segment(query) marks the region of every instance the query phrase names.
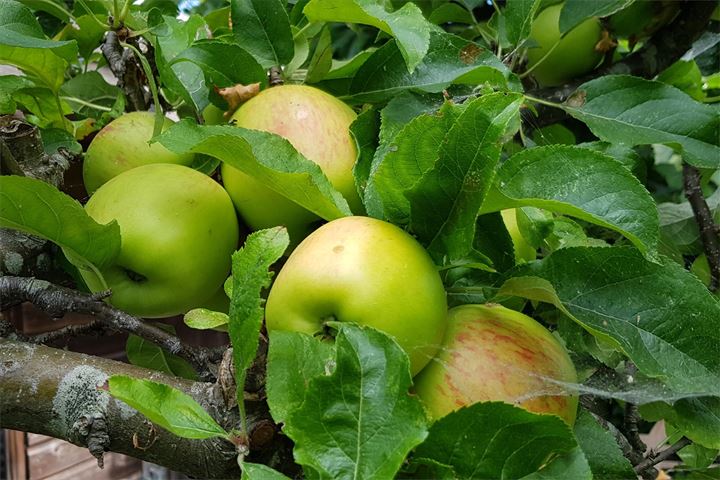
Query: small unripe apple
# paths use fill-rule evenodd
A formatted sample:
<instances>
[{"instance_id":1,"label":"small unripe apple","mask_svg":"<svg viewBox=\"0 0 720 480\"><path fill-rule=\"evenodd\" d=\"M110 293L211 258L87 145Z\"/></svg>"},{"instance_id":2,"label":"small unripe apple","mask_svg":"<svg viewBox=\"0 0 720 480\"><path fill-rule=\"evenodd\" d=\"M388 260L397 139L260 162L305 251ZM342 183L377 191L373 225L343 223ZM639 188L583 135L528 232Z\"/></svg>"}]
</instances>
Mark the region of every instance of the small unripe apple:
<instances>
[{"instance_id":1,"label":"small unripe apple","mask_svg":"<svg viewBox=\"0 0 720 480\"><path fill-rule=\"evenodd\" d=\"M514 248L514 252L516 263L521 263L535 260L537 254L536 249L529 244L522 235L519 229L516 216L517 214L517 209L508 209L500 211L505 225L512 240Z\"/></svg>"},{"instance_id":2,"label":"small unripe apple","mask_svg":"<svg viewBox=\"0 0 720 480\"><path fill-rule=\"evenodd\" d=\"M326 93L313 87L297 85L284 85L266 89L240 106L231 118L237 126L274 133L285 138L304 156L319 165L332 184L347 200L353 212L362 213L363 209L354 181L352 170L356 160L357 148L348 128L357 116L349 106ZM223 163L221 171L223 182L241 216L251 229L260 229L280 225L286 226L293 242L297 243L309 232L311 225L320 219L316 215L233 167Z\"/></svg>"},{"instance_id":3,"label":"small unripe apple","mask_svg":"<svg viewBox=\"0 0 720 480\"><path fill-rule=\"evenodd\" d=\"M134 168L115 177L98 189L85 206L87 213L98 222L104 224L117 220L121 235L121 249L115 264L101 271L107 285L112 291L111 304L133 315L144 317L160 317L176 315L206 303L221 289L230 269L231 256L238 244L238 222L231 200L223 188L209 177L188 167L170 164L153 164ZM91 271L80 272L93 292L105 288Z\"/></svg>"},{"instance_id":4,"label":"small unripe apple","mask_svg":"<svg viewBox=\"0 0 720 480\"><path fill-rule=\"evenodd\" d=\"M271 289L266 305L266 323L268 330L286 330L322 335L328 321L352 322L373 327L395 338L409 356L413 376L435 355L442 340L445 328L447 307L445 290L439 273L428 254L416 240L403 230L387 222L367 217L354 216L334 220L320 227L306 238L292 253L278 275Z\"/></svg>"},{"instance_id":5,"label":"small unripe apple","mask_svg":"<svg viewBox=\"0 0 720 480\"><path fill-rule=\"evenodd\" d=\"M559 19L563 3L547 7L538 14L531 26L530 39L539 45L528 49L528 69L532 69L532 74L541 86L554 86L559 85L577 76L587 73L595 67L602 58L602 54L594 48L601 39L602 29L598 19L592 18L585 20L561 37L559 26Z\"/></svg>"},{"instance_id":6,"label":"small unripe apple","mask_svg":"<svg viewBox=\"0 0 720 480\"><path fill-rule=\"evenodd\" d=\"M432 418L436 420L463 406L485 401L502 401L516 405L532 412L558 415L569 425L574 424L579 397L569 391L577 381L576 370L566 351L550 332L532 318L497 304L456 306L448 312L448 324L443 345L437 356L415 379L415 390L427 408Z\"/></svg>"},{"instance_id":7,"label":"small unripe apple","mask_svg":"<svg viewBox=\"0 0 720 480\"><path fill-rule=\"evenodd\" d=\"M193 154L177 154L170 151L158 143L148 144L149 140L152 138L155 118L153 113L147 112L131 112L123 115L106 125L95 137L90 144L84 157L83 168L83 174L84 182L87 192L91 194L107 181L123 172L142 165L157 163L165 163L185 165L189 166L195 158ZM166 117L163 126L163 131L170 127L174 122Z\"/></svg>"}]
</instances>

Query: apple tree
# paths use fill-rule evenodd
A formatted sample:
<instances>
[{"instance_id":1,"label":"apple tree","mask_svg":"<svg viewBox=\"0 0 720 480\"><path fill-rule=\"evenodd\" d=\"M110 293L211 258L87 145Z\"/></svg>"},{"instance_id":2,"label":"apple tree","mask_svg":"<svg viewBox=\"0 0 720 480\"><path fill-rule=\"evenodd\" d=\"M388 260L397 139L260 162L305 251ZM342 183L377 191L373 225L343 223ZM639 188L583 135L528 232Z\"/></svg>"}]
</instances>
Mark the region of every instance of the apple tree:
<instances>
[{"instance_id":1,"label":"apple tree","mask_svg":"<svg viewBox=\"0 0 720 480\"><path fill-rule=\"evenodd\" d=\"M196 478L394 478L571 479L664 478L717 478L720 443L720 28L717 1L569 0L210 0L178 3L166 0L0 0L0 296L2 311L26 302L56 318L71 312L91 315L89 323L28 336L0 316L0 427L45 434L88 448L101 466L104 451L119 452L163 465ZM127 363L62 350L70 338L128 332ZM191 329L227 331L227 345L217 348L189 345L164 320L178 314ZM662 422L667 436L661 445L646 445L641 435ZM82 174L84 185L66 180Z\"/></svg>"}]
</instances>

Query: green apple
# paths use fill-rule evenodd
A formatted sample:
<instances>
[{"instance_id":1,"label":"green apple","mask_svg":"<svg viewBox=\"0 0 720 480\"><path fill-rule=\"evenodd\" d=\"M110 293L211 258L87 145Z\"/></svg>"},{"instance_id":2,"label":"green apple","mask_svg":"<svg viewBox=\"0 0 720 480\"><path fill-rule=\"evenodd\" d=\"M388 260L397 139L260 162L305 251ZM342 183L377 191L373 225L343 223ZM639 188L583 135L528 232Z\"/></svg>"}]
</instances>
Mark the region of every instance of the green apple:
<instances>
[{"instance_id":1,"label":"green apple","mask_svg":"<svg viewBox=\"0 0 720 480\"><path fill-rule=\"evenodd\" d=\"M294 250L281 270L271 289L266 305L266 322L268 330L286 330L317 334L325 332L325 321L345 321L373 327L394 337L409 355L413 375L422 369L435 354L443 338L447 308L445 291L438 271L428 254L417 241L403 230L387 222L367 217L353 216L334 220L324 225L311 234Z\"/></svg>"},{"instance_id":2,"label":"green apple","mask_svg":"<svg viewBox=\"0 0 720 480\"><path fill-rule=\"evenodd\" d=\"M224 112L221 108L217 107L213 104L209 104L202 112L203 117L205 124L210 125L218 125L225 124L228 122L224 117Z\"/></svg>"},{"instance_id":3,"label":"green apple","mask_svg":"<svg viewBox=\"0 0 720 480\"><path fill-rule=\"evenodd\" d=\"M513 244L516 263L522 263L532 261L536 259L536 249L530 245L520 232L517 221L517 209L507 209L501 211L502 218L510 236Z\"/></svg>"},{"instance_id":4,"label":"green apple","mask_svg":"<svg viewBox=\"0 0 720 480\"><path fill-rule=\"evenodd\" d=\"M357 155L356 145L349 131L350 124L355 120L356 114L350 107L328 94L313 87L297 85L284 85L266 89L242 105L232 116L236 126L275 133L285 138L304 156L319 165L332 184L347 200L353 212L361 214L363 210L356 188L352 171ZM252 178L227 164L223 164L221 170L223 182L238 211L249 227L259 229L280 225L286 226L294 243L298 242L309 232L312 224L320 220L316 215Z\"/></svg>"},{"instance_id":5,"label":"green apple","mask_svg":"<svg viewBox=\"0 0 720 480\"><path fill-rule=\"evenodd\" d=\"M563 4L557 4L546 8L540 12L531 25L530 39L538 44L528 49L528 69L532 69L532 74L541 86L552 86L559 85L575 77L590 72L600 61L603 55L594 48L602 38L602 28L597 18L591 18L584 21L561 37L559 26L559 18Z\"/></svg>"},{"instance_id":6,"label":"green apple","mask_svg":"<svg viewBox=\"0 0 720 480\"><path fill-rule=\"evenodd\" d=\"M461 407L483 401L502 401L516 405L532 412L558 415L571 426L574 422L579 398L571 388L577 381L577 375L573 364L564 348L543 326L528 316L495 304L481 305L465 305L451 309L448 314L448 324L443 345L438 355L415 379L415 390L427 408L432 418L438 419Z\"/></svg>"},{"instance_id":7,"label":"green apple","mask_svg":"<svg viewBox=\"0 0 720 480\"><path fill-rule=\"evenodd\" d=\"M185 165L190 165L194 158L193 154L177 154L170 151L159 143L149 144L148 141L152 138L155 118L151 112L132 112L125 114L106 125L93 139L85 154L83 166L83 174L84 182L87 192L91 194L107 181L123 172L142 165L157 163L167 163ZM173 124L172 120L165 118L163 127L164 131Z\"/></svg>"},{"instance_id":8,"label":"green apple","mask_svg":"<svg viewBox=\"0 0 720 480\"><path fill-rule=\"evenodd\" d=\"M121 250L115 265L100 271L112 292L111 304L133 315L144 317L161 317L180 314L209 300L222 286L229 272L231 256L238 244L238 222L231 200L222 187L209 177L188 167L171 164L153 164L135 168L117 176L99 188L85 206L87 213L98 222L104 224L114 220L118 222L121 234ZM82 271L83 277L93 291L105 288L92 272Z\"/></svg>"}]
</instances>

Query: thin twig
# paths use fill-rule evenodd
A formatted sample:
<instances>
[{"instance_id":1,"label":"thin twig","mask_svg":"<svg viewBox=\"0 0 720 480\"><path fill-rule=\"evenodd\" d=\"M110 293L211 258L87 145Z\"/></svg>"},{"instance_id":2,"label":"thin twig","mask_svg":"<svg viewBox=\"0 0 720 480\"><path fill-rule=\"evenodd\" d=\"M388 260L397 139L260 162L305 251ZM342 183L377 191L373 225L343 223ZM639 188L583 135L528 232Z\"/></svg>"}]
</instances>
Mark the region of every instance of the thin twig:
<instances>
[{"instance_id":1,"label":"thin twig","mask_svg":"<svg viewBox=\"0 0 720 480\"><path fill-rule=\"evenodd\" d=\"M56 285L46 281L23 277L4 276L0 278L0 295L3 304L21 301L27 301L54 317L61 317L68 312L73 312L93 315L97 322L110 329L134 334L157 345L163 349L188 361L197 369L200 378L207 380L214 378L211 367L221 354L218 350L186 345L175 335L115 308L98 299L96 295L80 292Z\"/></svg>"},{"instance_id":2,"label":"thin twig","mask_svg":"<svg viewBox=\"0 0 720 480\"><path fill-rule=\"evenodd\" d=\"M710 269L711 278L709 289L715 293L720 287L720 228L714 222L713 215L706 201L701 188L701 175L697 168L687 164L683 164L683 176L685 195L689 202L693 211Z\"/></svg>"},{"instance_id":3,"label":"thin twig","mask_svg":"<svg viewBox=\"0 0 720 480\"><path fill-rule=\"evenodd\" d=\"M633 468L636 473L641 473L651 467L671 457L680 450L686 446L690 445L692 443L687 437L683 437L672 445L656 454L651 451L645 459Z\"/></svg>"}]
</instances>

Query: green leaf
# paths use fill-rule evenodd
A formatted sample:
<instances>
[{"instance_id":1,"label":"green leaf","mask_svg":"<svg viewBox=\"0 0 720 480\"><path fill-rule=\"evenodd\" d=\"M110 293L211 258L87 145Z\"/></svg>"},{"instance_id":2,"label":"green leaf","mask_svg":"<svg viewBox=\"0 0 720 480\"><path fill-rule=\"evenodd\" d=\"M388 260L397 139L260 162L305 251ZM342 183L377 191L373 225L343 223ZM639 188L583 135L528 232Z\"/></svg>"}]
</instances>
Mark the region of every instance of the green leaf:
<instances>
[{"instance_id":1,"label":"green leaf","mask_svg":"<svg viewBox=\"0 0 720 480\"><path fill-rule=\"evenodd\" d=\"M287 140L275 134L241 128L234 126L204 126L195 124L189 118L177 123L157 138L167 148L177 153L195 152L214 156L260 181L268 187L327 220L351 215L347 202L332 186L318 165L298 153Z\"/></svg>"},{"instance_id":2,"label":"green leaf","mask_svg":"<svg viewBox=\"0 0 720 480\"><path fill-rule=\"evenodd\" d=\"M106 225L100 225L91 218L77 201L48 184L42 181L26 177L10 176L0 176L0 226L11 228L42 237L52 241L71 254L71 261L77 266L93 266L100 270L112 264L120 251L120 228L114 221Z\"/></svg>"},{"instance_id":3,"label":"green leaf","mask_svg":"<svg viewBox=\"0 0 720 480\"><path fill-rule=\"evenodd\" d=\"M29 79L27 77L15 75L4 75L0 77L0 114L14 114L17 109L17 104L12 95L17 91L26 88L33 87L34 83Z\"/></svg>"},{"instance_id":4,"label":"green leaf","mask_svg":"<svg viewBox=\"0 0 720 480\"><path fill-rule=\"evenodd\" d=\"M621 143L613 143L598 141L586 142L578 144L577 146L597 151L609 156L615 159L629 169L642 183L647 176L647 167L644 160L640 156L632 147Z\"/></svg>"},{"instance_id":5,"label":"green leaf","mask_svg":"<svg viewBox=\"0 0 720 480\"><path fill-rule=\"evenodd\" d=\"M294 53L294 44L288 15L281 0L231 0L232 28L236 43L252 54L255 59L266 69L275 66L285 65L292 60Z\"/></svg>"},{"instance_id":6,"label":"green leaf","mask_svg":"<svg viewBox=\"0 0 720 480\"><path fill-rule=\"evenodd\" d=\"M692 208L688 201L680 203L662 203L658 205L658 209L660 220L660 224L661 242L677 250L682 254L696 254L700 249L702 244L699 231ZM720 188L710 196L706 198L707 204L714 216L716 222L720 222Z\"/></svg>"},{"instance_id":7,"label":"green leaf","mask_svg":"<svg viewBox=\"0 0 720 480\"><path fill-rule=\"evenodd\" d=\"M75 41L53 41L46 38L32 11L20 3L10 0L0 0L0 56L0 62L16 66L45 86L56 92L64 81L64 74L69 62L75 59L77 55L77 45Z\"/></svg>"},{"instance_id":8,"label":"green leaf","mask_svg":"<svg viewBox=\"0 0 720 480\"><path fill-rule=\"evenodd\" d=\"M75 18L74 24L68 24L65 28L66 38L71 39L76 41L78 46L78 52L83 59L86 65L91 61L91 57L93 53L99 46L107 29L101 25L90 15L82 15Z\"/></svg>"},{"instance_id":9,"label":"green leaf","mask_svg":"<svg viewBox=\"0 0 720 480\"><path fill-rule=\"evenodd\" d=\"M437 111L420 115L411 120L392 138L384 146L385 155L379 157L368 183L368 196L378 198L380 210L369 209L373 215L396 224L408 224L410 215L410 202L406 196L428 170L432 168L438 160L441 146L450 128L464 109L449 102Z\"/></svg>"},{"instance_id":10,"label":"green leaf","mask_svg":"<svg viewBox=\"0 0 720 480\"><path fill-rule=\"evenodd\" d=\"M263 86L267 85L267 76L265 71L249 53L238 45L231 44L216 40L198 40L185 50L175 56L167 65L176 75L184 90L191 96L191 105L207 105L206 100L214 86L225 87L241 84L248 85L254 83L259 83ZM188 62L198 68L179 68L184 65ZM183 91L176 85L177 92ZM168 76L162 79L167 80Z\"/></svg>"},{"instance_id":11,"label":"green leaf","mask_svg":"<svg viewBox=\"0 0 720 480\"><path fill-rule=\"evenodd\" d=\"M592 414L581 408L574 427L576 438L586 457L592 471L594 480L615 480L621 478L633 479L635 475L631 464L624 456L613 436L599 424Z\"/></svg>"},{"instance_id":12,"label":"green leaf","mask_svg":"<svg viewBox=\"0 0 720 480\"><path fill-rule=\"evenodd\" d=\"M430 36L430 46L427 54L411 74L402 62L402 54L395 41L388 42L372 54L356 73L350 86L349 98L357 102L379 102L393 97L404 91L412 89L435 93L440 92L452 83L473 85L486 83L503 88L507 88L509 72L506 66L490 51L477 44L445 32L432 30Z\"/></svg>"},{"instance_id":13,"label":"green leaf","mask_svg":"<svg viewBox=\"0 0 720 480\"><path fill-rule=\"evenodd\" d=\"M34 10L47 12L63 22L69 22L70 18L70 13L65 9L64 2L60 2L51 0L17 0L22 4Z\"/></svg>"},{"instance_id":14,"label":"green leaf","mask_svg":"<svg viewBox=\"0 0 720 480\"><path fill-rule=\"evenodd\" d=\"M605 141L635 145L658 143L682 149L683 158L690 164L705 168L720 168L720 116L715 108L698 102L684 92L663 83L624 75L602 77L583 84L562 107L572 116L586 123L593 133Z\"/></svg>"},{"instance_id":15,"label":"green leaf","mask_svg":"<svg viewBox=\"0 0 720 480\"><path fill-rule=\"evenodd\" d=\"M380 113L379 142L369 166L365 165L368 175L372 175L383 161L385 157L393 148L393 141L406 124L419 115L437 110L443 103L443 99L437 95L422 95L409 92L404 92L390 100ZM363 194L363 199L368 215L378 218L385 218L382 202L370 178L366 178L367 182L358 182L358 185L366 185ZM464 106L457 106L456 110L461 111Z\"/></svg>"},{"instance_id":16,"label":"green leaf","mask_svg":"<svg viewBox=\"0 0 720 480\"><path fill-rule=\"evenodd\" d=\"M51 128L40 131L43 147L46 154L55 154L59 148L64 148L77 155L82 154L82 147L75 139L72 134L62 129Z\"/></svg>"},{"instance_id":17,"label":"green leaf","mask_svg":"<svg viewBox=\"0 0 720 480\"><path fill-rule=\"evenodd\" d=\"M437 261L446 257L452 261L464 258L470 254L475 236L475 223L482 203L492 183L500 156L502 140L511 122L518 117L522 98L519 94L494 93L480 97L469 104L451 127L441 145L437 163L412 188L408 195L411 207L411 227Z\"/></svg>"},{"instance_id":18,"label":"green leaf","mask_svg":"<svg viewBox=\"0 0 720 480\"><path fill-rule=\"evenodd\" d=\"M560 13L559 24L560 33L563 35L588 18L597 17L606 17L625 8L636 0L595 0L591 1L583 0L566 0Z\"/></svg>"},{"instance_id":19,"label":"green leaf","mask_svg":"<svg viewBox=\"0 0 720 480\"><path fill-rule=\"evenodd\" d=\"M124 402L144 415L152 422L178 436L191 439L204 439L216 437L228 438L228 434L192 397L170 386L148 380L139 379L123 375L113 375L108 379L109 391L110 395Z\"/></svg>"},{"instance_id":20,"label":"green leaf","mask_svg":"<svg viewBox=\"0 0 720 480\"><path fill-rule=\"evenodd\" d=\"M505 32L508 40L512 45L519 45L529 36L532 22L540 4L540 0L515 0L508 3L502 12L504 21Z\"/></svg>"},{"instance_id":21,"label":"green leaf","mask_svg":"<svg viewBox=\"0 0 720 480\"><path fill-rule=\"evenodd\" d=\"M268 288L273 274L269 270L270 266L282 257L289 244L289 236L285 227L275 227L251 233L247 238L243 247L232 255L232 293L229 314L229 332L232 345L237 391L237 399L243 423L245 423L244 396L245 379L247 370L252 364L257 353L260 331L262 327L264 315L264 301L261 297L262 290Z\"/></svg>"},{"instance_id":22,"label":"green leaf","mask_svg":"<svg viewBox=\"0 0 720 480\"><path fill-rule=\"evenodd\" d=\"M13 93L13 98L17 103L22 105L24 109L33 115L32 122L42 128L46 128L52 126L58 128L65 128L65 120L64 115L72 113L70 106L63 101L59 100L55 93L47 87L31 87L18 90Z\"/></svg>"},{"instance_id":23,"label":"green leaf","mask_svg":"<svg viewBox=\"0 0 720 480\"><path fill-rule=\"evenodd\" d=\"M204 73L201 67L195 63L189 61L172 64L172 61L187 49L191 47L196 39L203 39L207 37L207 26L203 18L197 15L192 15L185 21L169 16L160 15L159 10L151 10L149 17L149 22L153 27L156 40L155 45L155 59L160 75L161 83L174 93L182 98L188 106L192 107L197 112L201 112L209 103L209 96L211 85L207 85Z\"/></svg>"},{"instance_id":24,"label":"green leaf","mask_svg":"<svg viewBox=\"0 0 720 480\"><path fill-rule=\"evenodd\" d=\"M571 146L548 146L525 150L514 155L503 164L498 172L495 185L496 190L483 208L484 212L520 206L532 206L574 216L621 233L650 258L656 256L659 220L655 203L644 187L630 171L613 159L598 152Z\"/></svg>"},{"instance_id":25,"label":"green leaf","mask_svg":"<svg viewBox=\"0 0 720 480\"><path fill-rule=\"evenodd\" d=\"M265 465L245 462L241 462L242 475L241 480L290 480L288 477Z\"/></svg>"},{"instance_id":26,"label":"green leaf","mask_svg":"<svg viewBox=\"0 0 720 480\"><path fill-rule=\"evenodd\" d=\"M717 322L720 317L720 304L696 277L672 261L665 260L660 264L649 262L634 249L627 247L589 248L577 247L559 250L542 260L517 268L499 291L499 295L513 295L553 304L600 340L614 346L631 359L641 373L664 382L668 389L683 395L720 395L720 365L717 361L717 345L720 340Z\"/></svg>"},{"instance_id":27,"label":"green leaf","mask_svg":"<svg viewBox=\"0 0 720 480\"><path fill-rule=\"evenodd\" d=\"M471 12L467 9L455 3L443 3L433 10L428 19L432 24L441 25L447 23L457 23L470 25L473 24L473 17Z\"/></svg>"},{"instance_id":28,"label":"green leaf","mask_svg":"<svg viewBox=\"0 0 720 480\"><path fill-rule=\"evenodd\" d=\"M706 95L703 89L704 79L701 71L695 61L679 60L661 73L657 78L658 81L671 85L683 91L697 100L702 100Z\"/></svg>"},{"instance_id":29,"label":"green leaf","mask_svg":"<svg viewBox=\"0 0 720 480\"><path fill-rule=\"evenodd\" d=\"M147 341L140 337L130 334L127 341L126 348L126 354L131 364L191 380L197 380L197 374L191 365L185 360L164 350L152 343Z\"/></svg>"},{"instance_id":30,"label":"green leaf","mask_svg":"<svg viewBox=\"0 0 720 480\"><path fill-rule=\"evenodd\" d=\"M673 413L667 417L671 423L683 432L683 434L698 444L708 448L720 449L720 398L714 397L705 397L701 398L695 398L681 399L673 405Z\"/></svg>"},{"instance_id":31,"label":"green leaf","mask_svg":"<svg viewBox=\"0 0 720 480\"><path fill-rule=\"evenodd\" d=\"M379 120L379 116L377 110L371 108L360 113L350 126L350 132L356 144L357 150L357 159L353 168L353 173L360 198L363 198L370 174L374 154L378 146Z\"/></svg>"},{"instance_id":32,"label":"green leaf","mask_svg":"<svg viewBox=\"0 0 720 480\"><path fill-rule=\"evenodd\" d=\"M500 402L481 402L458 410L442 418L432 425L427 439L416 449L415 456L422 459L428 459L445 465L452 466L459 478L491 480L498 479L521 478L541 469L550 456L571 452L578 446L569 428L559 417L552 415L537 415L511 405ZM585 472L572 478L592 478L585 462Z\"/></svg>"},{"instance_id":33,"label":"green leaf","mask_svg":"<svg viewBox=\"0 0 720 480\"><path fill-rule=\"evenodd\" d=\"M381 2L373 0L311 0L303 10L310 21L316 21L356 23L374 26L382 31L391 35L395 38L407 70L412 73L421 62L429 49L431 25L423 16L421 11L414 3L406 3L398 10L394 12L388 12Z\"/></svg>"},{"instance_id":34,"label":"green leaf","mask_svg":"<svg viewBox=\"0 0 720 480\"><path fill-rule=\"evenodd\" d=\"M335 353L332 343L302 333L281 331L270 331L269 336L269 349L268 354L266 388L268 405L273 418L278 423L284 423L290 415L303 403L308 386L311 380L322 375L329 375L334 366L334 357Z\"/></svg>"},{"instance_id":35,"label":"green leaf","mask_svg":"<svg viewBox=\"0 0 720 480\"><path fill-rule=\"evenodd\" d=\"M191 328L201 330L211 329L227 325L229 322L229 315L222 312L213 311L205 308L194 308L183 315L183 322Z\"/></svg>"},{"instance_id":36,"label":"green leaf","mask_svg":"<svg viewBox=\"0 0 720 480\"><path fill-rule=\"evenodd\" d=\"M95 71L91 71L74 77L63 84L60 90L61 98L69 104L73 111L87 117L94 118L98 118L105 112L112 108L118 98L122 93L118 87L108 84L99 72ZM97 109L91 105L97 105L106 109Z\"/></svg>"},{"instance_id":37,"label":"green leaf","mask_svg":"<svg viewBox=\"0 0 720 480\"><path fill-rule=\"evenodd\" d=\"M332 40L329 27L325 26L321 31L309 63L307 70L306 83L316 83L323 79L330 70L332 63L332 57L333 53L332 46Z\"/></svg>"},{"instance_id":38,"label":"green leaf","mask_svg":"<svg viewBox=\"0 0 720 480\"><path fill-rule=\"evenodd\" d=\"M392 338L372 329L338 323L340 330L336 338L336 369L331 375L316 377L309 382L304 403L287 418L284 430L295 443L294 456L299 464L312 468L321 476L332 478L392 478L399 469L410 450L424 439L427 434L423 409L418 399L407 392L411 382L408 357Z\"/></svg>"}]
</instances>

